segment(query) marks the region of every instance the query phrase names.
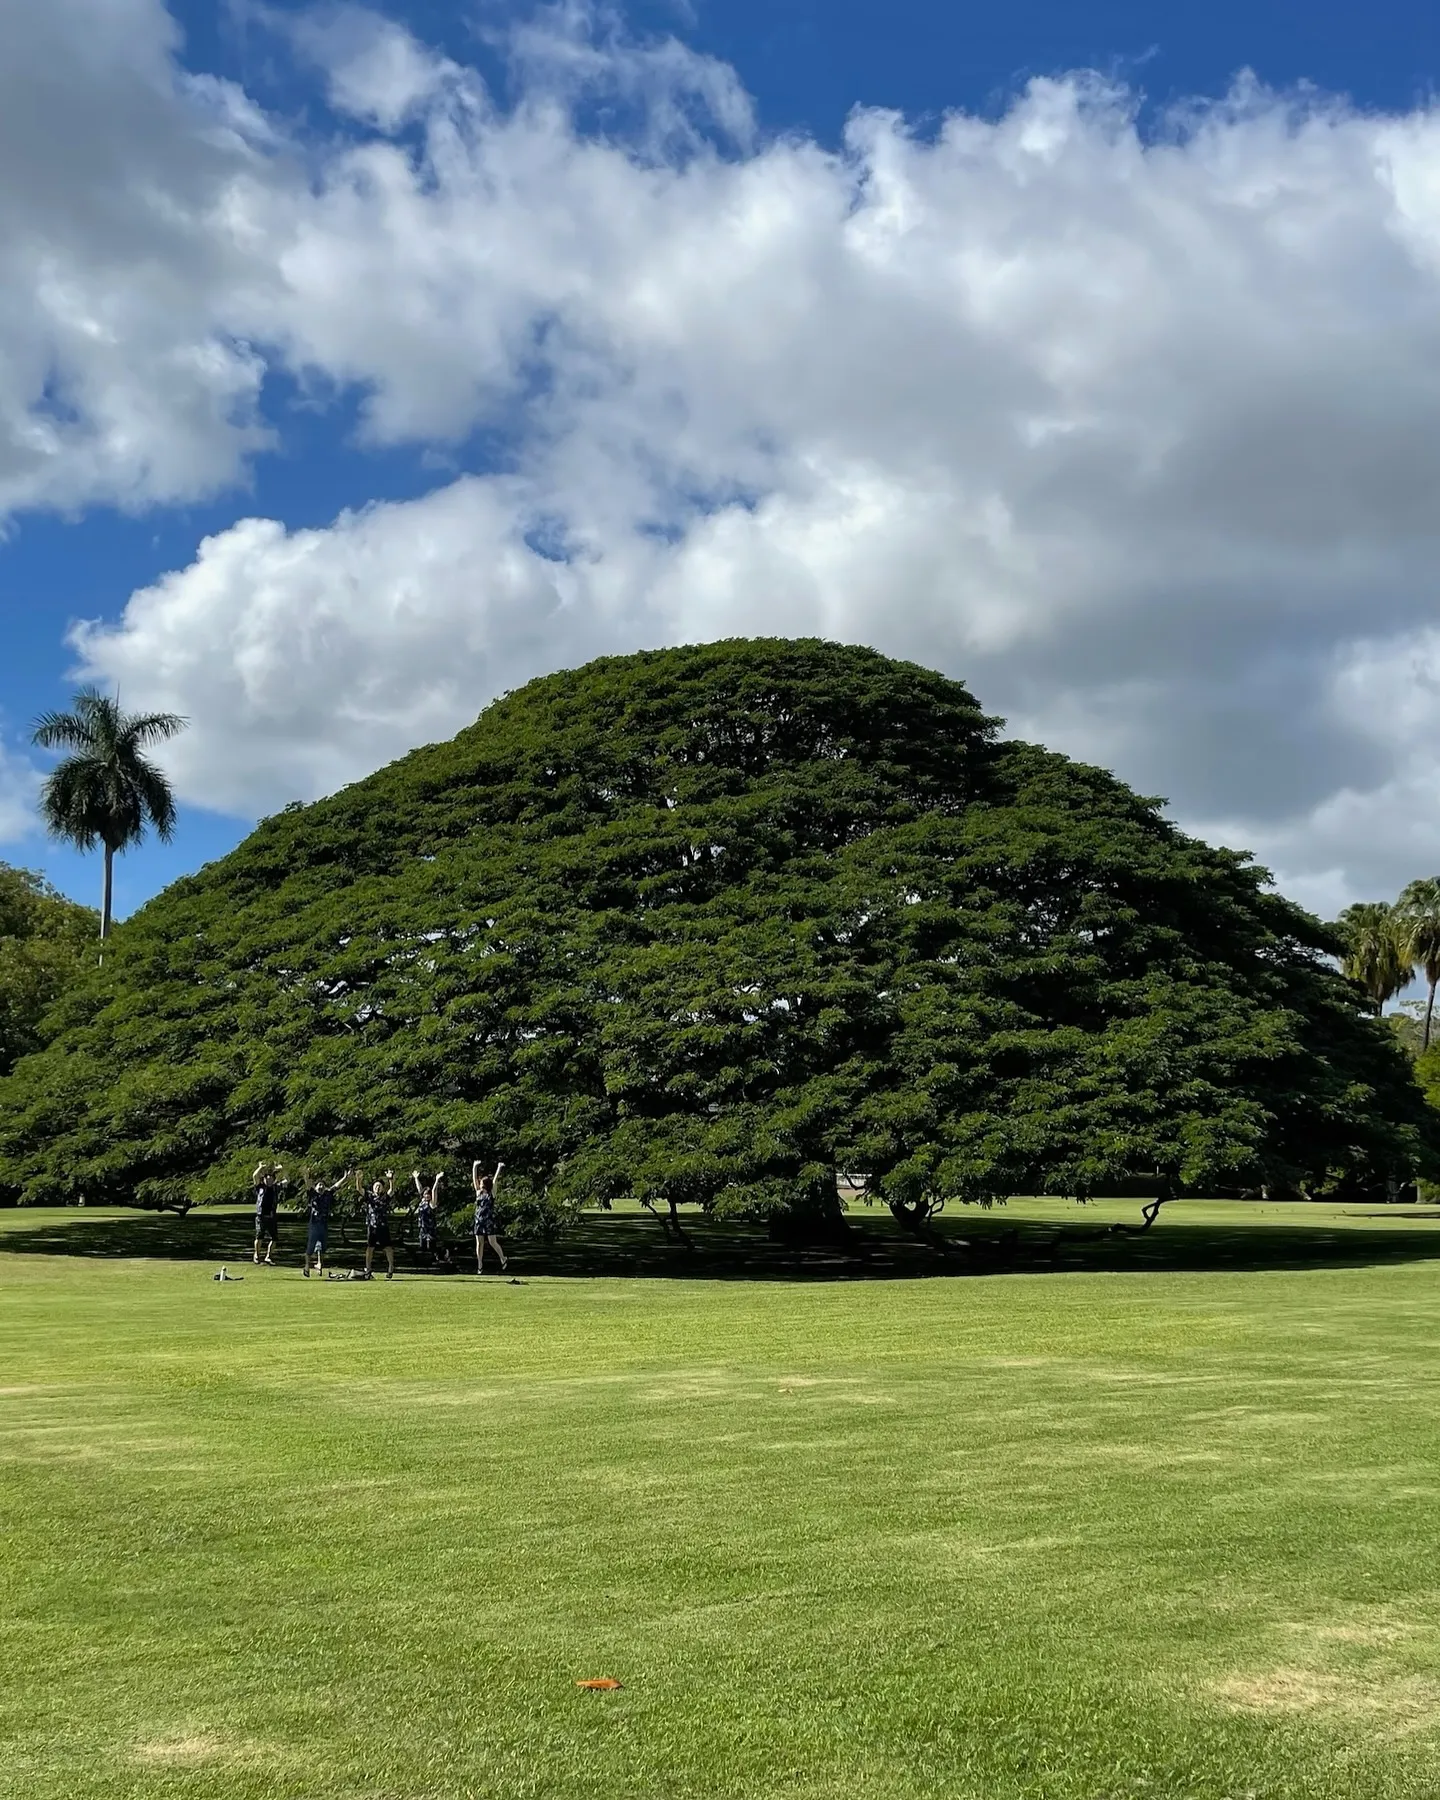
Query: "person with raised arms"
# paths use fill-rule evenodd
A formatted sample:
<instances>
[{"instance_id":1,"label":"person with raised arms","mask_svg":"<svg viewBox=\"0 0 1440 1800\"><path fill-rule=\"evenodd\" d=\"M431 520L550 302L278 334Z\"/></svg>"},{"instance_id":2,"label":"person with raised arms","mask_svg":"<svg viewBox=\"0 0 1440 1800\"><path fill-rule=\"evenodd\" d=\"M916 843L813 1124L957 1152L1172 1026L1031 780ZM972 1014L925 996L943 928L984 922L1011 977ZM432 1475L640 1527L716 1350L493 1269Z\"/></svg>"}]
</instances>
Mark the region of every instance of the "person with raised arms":
<instances>
[{"instance_id":1,"label":"person with raised arms","mask_svg":"<svg viewBox=\"0 0 1440 1800\"><path fill-rule=\"evenodd\" d=\"M304 1277L309 1278L312 1272L312 1258L315 1273L321 1272L324 1253L328 1242L328 1228L332 1207L339 1191L350 1178L351 1170L347 1169L339 1178L329 1183L311 1177L305 1170L305 1189L308 1212L307 1239L303 1267Z\"/></svg>"},{"instance_id":2,"label":"person with raised arms","mask_svg":"<svg viewBox=\"0 0 1440 1800\"><path fill-rule=\"evenodd\" d=\"M476 1160L472 1166L472 1180L475 1192L473 1227L476 1247L477 1275L483 1275L483 1256L486 1243L492 1245L499 1259L502 1273L509 1263L495 1230L495 1190L504 1165L503 1161L497 1162L493 1175L482 1174L480 1161Z\"/></svg>"},{"instance_id":3,"label":"person with raised arms","mask_svg":"<svg viewBox=\"0 0 1440 1800\"><path fill-rule=\"evenodd\" d=\"M395 1271L395 1256L390 1224L390 1213L393 1194L393 1170L386 1170L384 1180L376 1179L367 1192L360 1171L355 1172L357 1185L363 1196L367 1231L364 1270L364 1279L373 1279L373 1258L376 1248L383 1249L387 1263L386 1280L393 1279Z\"/></svg>"},{"instance_id":4,"label":"person with raised arms","mask_svg":"<svg viewBox=\"0 0 1440 1800\"><path fill-rule=\"evenodd\" d=\"M280 1165L263 1160L257 1166L252 1177L255 1196L255 1228L253 1261L257 1264L261 1263L261 1245L265 1246L264 1263L273 1264L273 1251L278 1242L278 1209L283 1189L287 1184Z\"/></svg>"},{"instance_id":5,"label":"person with raised arms","mask_svg":"<svg viewBox=\"0 0 1440 1800\"><path fill-rule=\"evenodd\" d=\"M419 1254L436 1263L449 1259L449 1249L442 1246L439 1235L439 1200L443 1171L437 1171L428 1184L423 1179L419 1171L414 1169L412 1176L418 1196L416 1215L419 1239Z\"/></svg>"}]
</instances>

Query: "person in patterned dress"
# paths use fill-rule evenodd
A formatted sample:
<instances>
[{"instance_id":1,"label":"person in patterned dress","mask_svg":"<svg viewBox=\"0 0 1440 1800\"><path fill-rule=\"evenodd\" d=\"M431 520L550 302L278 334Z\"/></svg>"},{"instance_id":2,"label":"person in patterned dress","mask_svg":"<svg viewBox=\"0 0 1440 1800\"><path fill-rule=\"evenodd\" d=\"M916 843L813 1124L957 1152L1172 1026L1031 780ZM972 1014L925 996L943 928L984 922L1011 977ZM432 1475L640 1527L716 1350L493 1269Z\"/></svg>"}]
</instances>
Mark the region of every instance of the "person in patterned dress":
<instances>
[{"instance_id":1,"label":"person in patterned dress","mask_svg":"<svg viewBox=\"0 0 1440 1800\"><path fill-rule=\"evenodd\" d=\"M415 1170L412 1174L418 1197L416 1214L419 1239L419 1254L436 1263L450 1260L449 1248L441 1241L439 1229L439 1200L443 1171L437 1172L427 1185L419 1171Z\"/></svg>"},{"instance_id":2,"label":"person in patterned dress","mask_svg":"<svg viewBox=\"0 0 1440 1800\"><path fill-rule=\"evenodd\" d=\"M364 1279L373 1279L373 1259L376 1248L384 1250L387 1264L386 1280L393 1279L395 1272L395 1255L390 1223L390 1215L393 1196L393 1170L386 1170L384 1180L376 1179L367 1192L358 1173L356 1178L362 1192L367 1231L364 1270Z\"/></svg>"},{"instance_id":3,"label":"person in patterned dress","mask_svg":"<svg viewBox=\"0 0 1440 1800\"><path fill-rule=\"evenodd\" d=\"M483 1274L484 1249L487 1242L494 1248L503 1272L508 1265L508 1260L496 1233L494 1202L495 1190L505 1163L497 1162L493 1175L482 1174L479 1160L472 1164L472 1177L475 1193L473 1228L476 1248L477 1275Z\"/></svg>"}]
</instances>

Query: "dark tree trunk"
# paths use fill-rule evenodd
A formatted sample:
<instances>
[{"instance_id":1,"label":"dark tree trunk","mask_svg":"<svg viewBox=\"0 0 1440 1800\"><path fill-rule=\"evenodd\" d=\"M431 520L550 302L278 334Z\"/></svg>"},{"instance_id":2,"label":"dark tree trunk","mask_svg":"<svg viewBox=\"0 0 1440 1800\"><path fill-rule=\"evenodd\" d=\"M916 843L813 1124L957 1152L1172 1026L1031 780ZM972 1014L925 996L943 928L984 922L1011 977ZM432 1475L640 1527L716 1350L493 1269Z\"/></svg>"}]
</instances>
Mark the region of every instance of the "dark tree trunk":
<instances>
[{"instance_id":1,"label":"dark tree trunk","mask_svg":"<svg viewBox=\"0 0 1440 1800\"><path fill-rule=\"evenodd\" d=\"M1427 1002L1423 1025L1422 1038L1422 1052L1428 1049L1430 1041L1437 984L1436 980L1431 980L1428 985Z\"/></svg>"},{"instance_id":2,"label":"dark tree trunk","mask_svg":"<svg viewBox=\"0 0 1440 1800\"><path fill-rule=\"evenodd\" d=\"M944 1254L958 1254L969 1247L967 1243L951 1243L933 1224L935 1217L943 1208L944 1202L922 1197L912 1203L894 1198L887 1202L892 1215L903 1229L922 1243Z\"/></svg>"},{"instance_id":3,"label":"dark tree trunk","mask_svg":"<svg viewBox=\"0 0 1440 1800\"><path fill-rule=\"evenodd\" d=\"M1162 1207L1178 1197L1175 1185L1167 1180L1161 1183L1158 1194L1142 1206L1142 1224L1134 1225L1124 1222L1115 1222L1103 1226L1087 1228L1080 1231L1064 1231L1064 1239L1071 1242L1102 1239L1107 1237L1143 1235L1151 1229Z\"/></svg>"},{"instance_id":4,"label":"dark tree trunk","mask_svg":"<svg viewBox=\"0 0 1440 1800\"><path fill-rule=\"evenodd\" d=\"M790 1205L769 1215L768 1233L772 1240L796 1246L815 1245L846 1247L851 1245L854 1234L840 1200L834 1168L829 1168L824 1174L801 1185L797 1183Z\"/></svg>"},{"instance_id":5,"label":"dark tree trunk","mask_svg":"<svg viewBox=\"0 0 1440 1800\"><path fill-rule=\"evenodd\" d=\"M662 1214L652 1200L642 1197L641 1204L660 1224L667 1237L671 1237L690 1250L694 1248L693 1241L685 1231L681 1222L677 1204L673 1198L666 1196L667 1210L666 1214Z\"/></svg>"},{"instance_id":6,"label":"dark tree trunk","mask_svg":"<svg viewBox=\"0 0 1440 1800\"><path fill-rule=\"evenodd\" d=\"M113 874L113 849L108 843L104 846L103 859L102 909L100 935L102 943L107 939L110 931L112 910Z\"/></svg>"}]
</instances>

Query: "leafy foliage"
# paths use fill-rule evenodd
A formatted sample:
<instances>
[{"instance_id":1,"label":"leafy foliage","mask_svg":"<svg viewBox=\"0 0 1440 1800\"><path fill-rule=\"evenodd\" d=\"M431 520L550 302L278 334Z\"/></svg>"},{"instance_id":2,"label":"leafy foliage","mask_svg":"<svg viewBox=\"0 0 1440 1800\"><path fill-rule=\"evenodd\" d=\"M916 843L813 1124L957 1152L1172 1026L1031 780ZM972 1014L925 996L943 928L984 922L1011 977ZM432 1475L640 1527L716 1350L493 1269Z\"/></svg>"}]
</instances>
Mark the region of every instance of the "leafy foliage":
<instances>
[{"instance_id":1,"label":"leafy foliage","mask_svg":"<svg viewBox=\"0 0 1440 1800\"><path fill-rule=\"evenodd\" d=\"M1421 1026L1421 1052L1427 1051L1430 1045L1437 988L1440 984L1440 877L1428 877L1411 881L1401 893L1394 910L1401 940L1402 960L1419 967L1425 979L1427 991Z\"/></svg>"},{"instance_id":2,"label":"leafy foliage","mask_svg":"<svg viewBox=\"0 0 1440 1800\"><path fill-rule=\"evenodd\" d=\"M509 694L452 742L419 751L330 799L275 816L229 857L170 889L119 930L104 970L52 1014L48 1045L0 1085L2 1173L26 1200L210 1198L240 1190L259 1153L344 1163L447 1164L459 1192L472 1155L506 1159L505 1222L549 1230L575 1205L619 1194L754 1214L833 1212L836 1169L859 1172L900 1214L1023 1191L1100 1192L1119 1183L1309 1187L1375 1182L1435 1166L1435 1128L1401 1051L1327 959L1341 947L1328 929L1273 893L1246 857L1191 841L1111 776L1025 744L1002 742L963 685L868 650L762 639L604 659Z\"/></svg>"},{"instance_id":3,"label":"leafy foliage","mask_svg":"<svg viewBox=\"0 0 1440 1800\"><path fill-rule=\"evenodd\" d=\"M186 722L176 714L126 714L117 700L88 685L77 693L70 713L48 712L37 722L32 739L39 747L71 751L48 776L41 793L41 813L50 835L86 851L101 845L104 855L103 901L100 917L100 937L107 938L110 930L113 857L141 839L148 823L165 842L172 837L176 819L175 801L166 776L145 754L148 748L177 734Z\"/></svg>"},{"instance_id":4,"label":"leafy foliage","mask_svg":"<svg viewBox=\"0 0 1440 1800\"><path fill-rule=\"evenodd\" d=\"M57 996L93 966L96 913L63 897L38 874L0 862L0 1074L8 1073L17 1058L40 1047L39 1023Z\"/></svg>"},{"instance_id":5,"label":"leafy foliage","mask_svg":"<svg viewBox=\"0 0 1440 1800\"><path fill-rule=\"evenodd\" d=\"M1379 902L1360 902L1344 909L1334 928L1341 944L1341 964L1344 974L1362 988L1372 1001L1377 1017L1382 1015L1385 1003L1404 988L1412 978L1414 959L1409 946L1410 931L1399 907Z\"/></svg>"}]
</instances>

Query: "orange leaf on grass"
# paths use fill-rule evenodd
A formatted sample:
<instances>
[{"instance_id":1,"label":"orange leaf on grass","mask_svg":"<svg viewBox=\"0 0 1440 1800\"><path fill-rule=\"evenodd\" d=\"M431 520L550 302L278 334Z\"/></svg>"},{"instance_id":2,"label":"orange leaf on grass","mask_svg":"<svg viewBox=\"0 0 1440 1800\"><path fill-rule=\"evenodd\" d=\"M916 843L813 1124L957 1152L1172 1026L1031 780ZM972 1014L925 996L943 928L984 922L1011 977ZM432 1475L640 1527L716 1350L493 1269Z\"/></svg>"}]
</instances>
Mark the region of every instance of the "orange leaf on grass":
<instances>
[{"instance_id":1,"label":"orange leaf on grass","mask_svg":"<svg viewBox=\"0 0 1440 1800\"><path fill-rule=\"evenodd\" d=\"M621 1688L622 1684L616 1679L607 1677L582 1680L576 1681L577 1688L588 1690L615 1690Z\"/></svg>"}]
</instances>

